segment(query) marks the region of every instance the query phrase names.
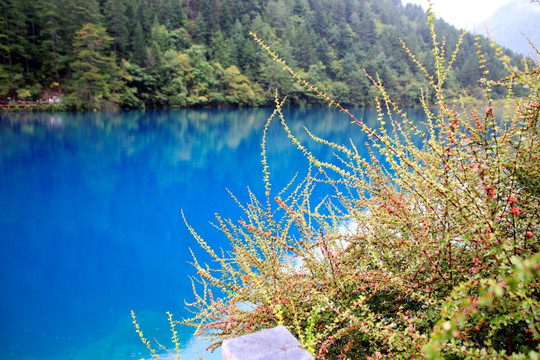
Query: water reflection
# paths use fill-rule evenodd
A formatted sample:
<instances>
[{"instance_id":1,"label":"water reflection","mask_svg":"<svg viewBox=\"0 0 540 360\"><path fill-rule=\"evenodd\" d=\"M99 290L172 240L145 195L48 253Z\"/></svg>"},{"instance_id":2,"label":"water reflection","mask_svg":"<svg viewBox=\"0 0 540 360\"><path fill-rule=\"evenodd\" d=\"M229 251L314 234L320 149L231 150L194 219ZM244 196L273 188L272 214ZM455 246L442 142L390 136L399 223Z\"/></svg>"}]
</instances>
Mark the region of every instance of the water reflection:
<instances>
[{"instance_id":1,"label":"water reflection","mask_svg":"<svg viewBox=\"0 0 540 360\"><path fill-rule=\"evenodd\" d=\"M105 359L138 357L139 352L146 354L131 326L129 311L133 309L140 313L147 338L169 339L165 311L169 310L182 317L184 298L192 296L187 276L192 273L188 248L196 246L181 220L180 211L184 211L191 224L214 246L227 246L224 237L209 225L215 212L234 219L242 215L226 189L247 200L247 186L258 195L264 194L261 169L260 147L263 125L274 109L242 109L238 110L170 110L88 113L29 114L0 114L0 223L4 250L0 254L0 278L4 293L0 300L0 359L53 358ZM302 142L326 161L334 161L333 153L310 140L303 127L307 127L316 135L345 145L352 138L361 149L366 138L344 115L331 109L283 109L289 126ZM276 190L285 185L296 172L303 172L307 167L305 159L293 147L276 118L269 131L267 142L271 178ZM357 117L371 123L376 118L373 110L356 110Z\"/></svg>"}]
</instances>

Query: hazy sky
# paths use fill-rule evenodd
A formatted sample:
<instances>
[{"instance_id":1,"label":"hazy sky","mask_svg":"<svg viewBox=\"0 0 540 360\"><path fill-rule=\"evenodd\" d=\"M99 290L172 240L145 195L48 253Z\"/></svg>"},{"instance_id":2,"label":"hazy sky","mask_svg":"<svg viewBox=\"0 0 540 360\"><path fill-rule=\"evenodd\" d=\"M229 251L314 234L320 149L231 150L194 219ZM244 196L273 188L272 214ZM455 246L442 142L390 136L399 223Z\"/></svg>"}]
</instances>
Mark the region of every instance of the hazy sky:
<instances>
[{"instance_id":1,"label":"hazy sky","mask_svg":"<svg viewBox=\"0 0 540 360\"><path fill-rule=\"evenodd\" d=\"M474 25L482 25L483 21L485 20L501 6L511 1L509 0L433 0L433 7L436 17L441 17L458 28L465 28L468 30L473 30ZM420 5L427 9L428 0L402 0L403 3L415 3Z\"/></svg>"}]
</instances>

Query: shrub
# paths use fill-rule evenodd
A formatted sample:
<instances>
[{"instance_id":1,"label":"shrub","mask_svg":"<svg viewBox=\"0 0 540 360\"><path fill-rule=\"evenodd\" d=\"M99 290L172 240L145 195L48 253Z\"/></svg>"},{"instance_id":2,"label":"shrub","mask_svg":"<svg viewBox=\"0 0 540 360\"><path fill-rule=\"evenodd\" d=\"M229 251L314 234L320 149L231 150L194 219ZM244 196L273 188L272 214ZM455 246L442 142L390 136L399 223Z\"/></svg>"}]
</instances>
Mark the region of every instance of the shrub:
<instances>
[{"instance_id":1,"label":"shrub","mask_svg":"<svg viewBox=\"0 0 540 360\"><path fill-rule=\"evenodd\" d=\"M429 81L429 86L421 95L428 122L421 127L409 120L407 115L388 95L377 77L371 78L380 95L377 102L380 128L371 128L299 77L253 34L258 43L302 84L340 110L368 135L369 158L362 158L354 144L347 147L331 143L308 132L312 138L337 154L339 165L320 161L290 132L281 110L284 100L276 100L276 108L264 130L275 117L279 118L289 137L310 163L310 171L300 180L295 180L275 196L268 175L265 135L262 142L262 160L267 199L261 201L252 194L250 204L240 204L246 216L237 221L217 217L217 225L230 242L232 250L217 252L188 225L197 242L214 260L215 267L192 260L199 276L192 279L195 299L189 306L195 314L181 323L197 327L198 335L212 339L214 349L225 338L242 335L279 324L284 325L318 358L340 359L423 358L537 358L540 337L539 318L539 286L540 258L538 251L540 182L538 171L540 151L538 130L540 77L538 64L528 60L524 72L515 71L498 51L510 74L498 82L489 82L479 44L480 67L484 74L481 84L487 105L481 110L465 102L451 107L446 103L444 83L459 50L460 41L450 55L446 53L445 42L437 39L430 16L435 73L431 74L403 44L406 51ZM494 110L490 95L494 86L505 86L508 92L506 108ZM515 86L527 86L530 92L528 98L513 97ZM329 195L319 204L311 195L321 186ZM435 94L436 104L429 104L428 92Z\"/></svg>"}]
</instances>

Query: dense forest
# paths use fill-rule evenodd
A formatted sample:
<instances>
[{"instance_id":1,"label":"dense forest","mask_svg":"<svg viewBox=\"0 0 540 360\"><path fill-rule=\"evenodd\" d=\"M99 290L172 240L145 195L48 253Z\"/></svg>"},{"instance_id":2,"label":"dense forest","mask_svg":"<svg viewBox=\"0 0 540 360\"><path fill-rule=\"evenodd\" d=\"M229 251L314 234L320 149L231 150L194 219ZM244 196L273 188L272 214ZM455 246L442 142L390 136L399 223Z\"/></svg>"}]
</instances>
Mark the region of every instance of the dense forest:
<instances>
[{"instance_id":1,"label":"dense forest","mask_svg":"<svg viewBox=\"0 0 540 360\"><path fill-rule=\"evenodd\" d=\"M44 99L59 95L68 108L75 109L211 106L254 106L271 104L275 88L288 97L292 106L316 105L320 102L299 85L261 50L248 33L252 30L303 77L341 103L354 106L373 105L374 92L365 73L380 76L389 93L405 107L418 104L420 91L424 84L423 76L405 52L400 42L400 36L418 59L429 67L431 46L426 13L419 6L408 4L404 7L400 0L6 0L0 6L0 99ZM480 73L474 35L466 34L455 64L455 71L447 82L450 97L465 88L473 95L480 92L477 86ZM492 79L504 76L503 68L486 38L480 39ZM436 20L437 31L448 43L448 58L461 32L441 20ZM520 58L508 52L517 65Z\"/></svg>"}]
</instances>

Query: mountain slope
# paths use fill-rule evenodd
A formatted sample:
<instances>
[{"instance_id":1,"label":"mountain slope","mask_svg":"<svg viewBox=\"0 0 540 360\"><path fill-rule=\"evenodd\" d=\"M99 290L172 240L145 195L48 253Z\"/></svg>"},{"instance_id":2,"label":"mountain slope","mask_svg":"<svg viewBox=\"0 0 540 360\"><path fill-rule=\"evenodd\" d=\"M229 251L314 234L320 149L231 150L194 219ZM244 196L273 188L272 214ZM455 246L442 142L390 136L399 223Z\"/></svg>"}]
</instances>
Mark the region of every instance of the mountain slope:
<instances>
[{"instance_id":1,"label":"mountain slope","mask_svg":"<svg viewBox=\"0 0 540 360\"><path fill-rule=\"evenodd\" d=\"M488 28L489 34L501 45L523 55L528 55L533 54L533 59L537 56L525 37L525 34L538 48L540 45L540 4L531 2L527 0L513 0L513 1L501 7L491 16L485 22Z\"/></svg>"},{"instance_id":2,"label":"mountain slope","mask_svg":"<svg viewBox=\"0 0 540 360\"><path fill-rule=\"evenodd\" d=\"M357 106L374 106L374 92L364 71L373 76L378 75L391 95L404 106L418 105L420 89L425 86L424 76L403 49L400 38L427 68L433 72L430 36L426 13L418 6L408 4L404 7L400 0L52 0L45 3L28 0L7 0L0 7L0 98L34 99L52 92L62 94L69 107L79 109L97 109L109 106L136 107L241 106L271 105L275 88L289 98L289 104L296 106L322 103L297 84L260 49L248 32L255 32L297 71L314 85L343 104ZM464 88L475 94L481 73L478 67L477 47L473 35L466 33L454 65L455 71L446 81L450 96L455 96ZM493 80L506 75L487 39L479 38ZM461 32L440 19L434 21L438 32L448 45L448 60ZM515 63L520 62L518 57L509 53Z\"/></svg>"}]
</instances>

